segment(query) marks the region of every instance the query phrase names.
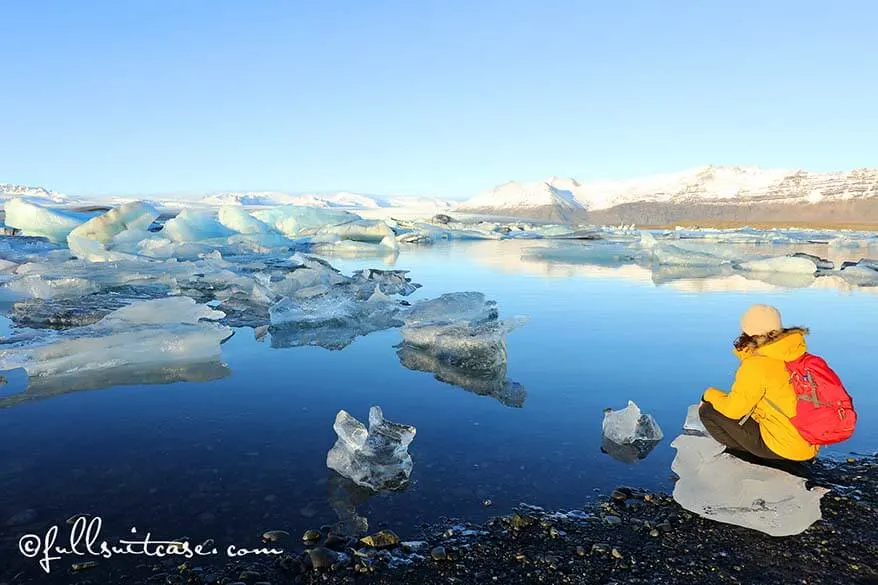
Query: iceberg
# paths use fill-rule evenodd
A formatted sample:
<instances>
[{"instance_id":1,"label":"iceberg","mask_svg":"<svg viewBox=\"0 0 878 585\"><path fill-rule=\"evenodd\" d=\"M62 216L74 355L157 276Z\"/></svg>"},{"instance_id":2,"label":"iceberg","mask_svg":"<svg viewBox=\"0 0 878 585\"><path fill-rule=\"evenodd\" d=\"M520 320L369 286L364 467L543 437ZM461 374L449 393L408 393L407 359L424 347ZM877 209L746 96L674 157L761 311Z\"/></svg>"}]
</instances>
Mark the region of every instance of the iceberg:
<instances>
[{"instance_id":1,"label":"iceberg","mask_svg":"<svg viewBox=\"0 0 878 585\"><path fill-rule=\"evenodd\" d=\"M276 230L290 237L297 237L307 235L315 235L319 229L329 226L337 226L363 219L358 215L345 211L293 205L287 205L255 211L251 215L256 219L270 226Z\"/></svg>"},{"instance_id":2,"label":"iceberg","mask_svg":"<svg viewBox=\"0 0 878 585\"><path fill-rule=\"evenodd\" d=\"M778 537L799 534L821 518L820 500L828 490L822 487L807 488L805 479L774 468L747 462L725 452L725 447L706 434L700 420L696 421L698 405L691 405L688 412L683 434L679 435L670 445L678 451L672 463L672 470L678 477L673 492L673 499L684 508L703 517L721 522L745 527Z\"/></svg>"},{"instance_id":3,"label":"iceberg","mask_svg":"<svg viewBox=\"0 0 878 585\"><path fill-rule=\"evenodd\" d=\"M349 240L370 243L381 243L386 246L397 246L394 232L384 221L378 220L359 219L338 225L331 225L320 228L316 233L317 236L326 235L335 235L344 240Z\"/></svg>"},{"instance_id":4,"label":"iceberg","mask_svg":"<svg viewBox=\"0 0 878 585\"><path fill-rule=\"evenodd\" d=\"M258 219L246 211L243 207L237 206L223 206L219 209L218 216L218 220L220 224L233 231L240 234L269 234L274 232L273 228L266 223Z\"/></svg>"},{"instance_id":5,"label":"iceberg","mask_svg":"<svg viewBox=\"0 0 878 585\"><path fill-rule=\"evenodd\" d=\"M66 243L67 235L78 226L91 218L92 214L77 213L42 206L20 198L14 198L5 202L5 225L20 230L23 235L44 237L55 243Z\"/></svg>"},{"instance_id":6,"label":"iceberg","mask_svg":"<svg viewBox=\"0 0 878 585\"><path fill-rule=\"evenodd\" d=\"M741 270L753 272L772 272L794 274L814 275L818 269L818 265L811 257L795 256L780 256L748 261L739 263L736 267Z\"/></svg>"},{"instance_id":7,"label":"iceberg","mask_svg":"<svg viewBox=\"0 0 878 585\"><path fill-rule=\"evenodd\" d=\"M213 214L207 211L197 210L187 208L183 210L175 217L166 222L161 232L166 238L174 242L182 243L195 242L220 238L227 238L236 233L219 222Z\"/></svg>"},{"instance_id":8,"label":"iceberg","mask_svg":"<svg viewBox=\"0 0 878 585\"><path fill-rule=\"evenodd\" d=\"M437 379L483 395L490 395L511 406L522 406L526 393L522 387L506 378L508 360L506 335L527 321L521 317L500 321L496 302L486 300L482 293L472 292L442 294L439 298L420 301L401 314L404 324L401 331L403 341L398 347L397 354L402 364L409 369L435 373Z\"/></svg>"},{"instance_id":9,"label":"iceberg","mask_svg":"<svg viewBox=\"0 0 878 585\"><path fill-rule=\"evenodd\" d=\"M843 278L852 284L859 286L878 286L878 271L872 269L864 266L855 265L841 269L840 273Z\"/></svg>"},{"instance_id":10,"label":"iceberg","mask_svg":"<svg viewBox=\"0 0 878 585\"><path fill-rule=\"evenodd\" d=\"M627 462L645 458L663 438L662 430L651 415L641 413L639 407L632 401L628 401L628 405L623 409L616 411L608 408L604 413L604 418L602 424L602 449L615 458Z\"/></svg>"},{"instance_id":11,"label":"iceberg","mask_svg":"<svg viewBox=\"0 0 878 585\"><path fill-rule=\"evenodd\" d=\"M191 298L143 300L112 312L93 325L71 329L59 335L49 330L41 341L29 340L0 343L0 370L24 368L30 377L60 376L124 368L217 361L220 354L220 344L232 335L232 329L203 319L216 319L221 313L197 304Z\"/></svg>"},{"instance_id":12,"label":"iceberg","mask_svg":"<svg viewBox=\"0 0 878 585\"><path fill-rule=\"evenodd\" d=\"M634 261L637 251L627 245L615 242L606 243L586 244L576 246L536 247L525 250L521 257L522 261L539 261L569 264L576 264L610 266L616 266Z\"/></svg>"},{"instance_id":13,"label":"iceberg","mask_svg":"<svg viewBox=\"0 0 878 585\"><path fill-rule=\"evenodd\" d=\"M369 429L344 410L338 412L333 427L338 437L336 442L327 455L326 466L360 486L368 488L376 492L388 490L397 491L408 485L413 463L408 448L417 433L415 427L386 420L380 407L372 406L369 413Z\"/></svg>"},{"instance_id":14,"label":"iceberg","mask_svg":"<svg viewBox=\"0 0 878 585\"><path fill-rule=\"evenodd\" d=\"M73 229L68 236L68 242L70 237L79 238L86 238L106 245L123 232L127 230L133 230L145 233L150 226L160 215L158 211L151 206L141 202L131 202L123 204L89 220Z\"/></svg>"},{"instance_id":15,"label":"iceberg","mask_svg":"<svg viewBox=\"0 0 878 585\"><path fill-rule=\"evenodd\" d=\"M433 325L448 324L462 321L478 323L498 319L499 313L495 301L486 301L484 293L469 291L471 292L446 293L435 299L419 301L408 310L405 315L405 322L407 326L414 327L425 325Z\"/></svg>"}]
</instances>

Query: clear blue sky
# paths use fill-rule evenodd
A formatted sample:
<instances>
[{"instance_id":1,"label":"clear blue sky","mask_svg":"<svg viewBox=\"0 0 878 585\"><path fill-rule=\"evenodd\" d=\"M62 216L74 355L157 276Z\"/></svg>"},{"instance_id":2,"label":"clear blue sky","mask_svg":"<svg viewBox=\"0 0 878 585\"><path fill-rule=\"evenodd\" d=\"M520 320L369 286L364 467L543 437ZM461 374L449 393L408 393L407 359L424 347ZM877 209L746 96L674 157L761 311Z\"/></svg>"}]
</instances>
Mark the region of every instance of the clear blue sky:
<instances>
[{"instance_id":1,"label":"clear blue sky","mask_svg":"<svg viewBox=\"0 0 878 585\"><path fill-rule=\"evenodd\" d=\"M39 184L72 194L136 194L236 189L329 190L464 197L510 179L533 180L557 174L585 179L630 177L714 163L826 170L878 165L878 1L693 1L411 0L239 1L207 0L74 1L0 0L0 182Z\"/></svg>"}]
</instances>

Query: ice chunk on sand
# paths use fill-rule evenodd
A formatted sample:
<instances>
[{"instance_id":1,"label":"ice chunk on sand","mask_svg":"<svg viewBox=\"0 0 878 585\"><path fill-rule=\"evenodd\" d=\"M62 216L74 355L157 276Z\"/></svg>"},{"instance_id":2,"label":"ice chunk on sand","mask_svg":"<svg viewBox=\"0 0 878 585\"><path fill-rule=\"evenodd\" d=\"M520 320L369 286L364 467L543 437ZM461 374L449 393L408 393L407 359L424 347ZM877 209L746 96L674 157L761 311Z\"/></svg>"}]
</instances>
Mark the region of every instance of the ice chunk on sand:
<instances>
[{"instance_id":1,"label":"ice chunk on sand","mask_svg":"<svg viewBox=\"0 0 878 585\"><path fill-rule=\"evenodd\" d=\"M671 465L678 478L673 493L674 500L687 510L709 519L753 529L774 536L787 536L801 533L821 517L820 500L827 490L821 487L806 489L806 480L778 469L750 463L724 452L726 448L708 435L681 434L670 444L678 451ZM689 409L690 416L694 407L697 411L698 404ZM692 426L687 415L687 425Z\"/></svg>"},{"instance_id":2,"label":"ice chunk on sand","mask_svg":"<svg viewBox=\"0 0 878 585\"><path fill-rule=\"evenodd\" d=\"M224 206L219 209L218 216L219 222L224 226L240 234L268 234L274 231L272 227L247 212L243 207L237 206Z\"/></svg>"},{"instance_id":3,"label":"ice chunk on sand","mask_svg":"<svg viewBox=\"0 0 878 585\"><path fill-rule=\"evenodd\" d=\"M217 238L227 238L235 233L220 223L213 214L207 211L186 208L175 217L165 223L161 233L167 238L175 242L197 242Z\"/></svg>"},{"instance_id":4,"label":"ice chunk on sand","mask_svg":"<svg viewBox=\"0 0 878 585\"><path fill-rule=\"evenodd\" d=\"M818 268L817 264L811 257L793 256L780 256L742 262L737 265L738 268L745 271L760 272L771 272L812 275L816 273Z\"/></svg>"},{"instance_id":5,"label":"ice chunk on sand","mask_svg":"<svg viewBox=\"0 0 878 585\"><path fill-rule=\"evenodd\" d=\"M399 490L408 484L413 465L408 449L416 434L416 427L392 422L385 419L379 406L372 406L369 413L369 429L344 410L339 411L333 427L338 437L336 443L328 453L326 463L328 467L358 485L370 488L375 491L390 490Z\"/></svg>"},{"instance_id":6,"label":"ice chunk on sand","mask_svg":"<svg viewBox=\"0 0 878 585\"><path fill-rule=\"evenodd\" d=\"M328 226L337 226L362 219L359 215L345 211L293 205L286 205L252 212L253 217L265 223L284 234L291 237L296 237L304 235L313 235L321 228Z\"/></svg>"},{"instance_id":7,"label":"ice chunk on sand","mask_svg":"<svg viewBox=\"0 0 878 585\"><path fill-rule=\"evenodd\" d=\"M112 313L94 325L69 330L59 336L49 330L42 342L0 343L0 369L23 367L31 377L68 375L76 373L123 368L215 361L220 356L220 343L232 335L233 331L229 328L199 319L216 317L218 313L186 302L167 303L163 299L142 301Z\"/></svg>"},{"instance_id":8,"label":"ice chunk on sand","mask_svg":"<svg viewBox=\"0 0 878 585\"><path fill-rule=\"evenodd\" d=\"M5 204L5 225L19 229L25 236L42 236L56 243L65 243L68 235L72 230L92 217L92 214L85 214L44 207L20 198L9 199Z\"/></svg>"},{"instance_id":9,"label":"ice chunk on sand","mask_svg":"<svg viewBox=\"0 0 878 585\"><path fill-rule=\"evenodd\" d=\"M617 411L610 409L605 411L602 426L602 449L615 458L628 462L645 458L651 451L663 438L663 434L658 424L651 415L641 413L639 408L634 402L629 401L626 407Z\"/></svg>"}]
</instances>

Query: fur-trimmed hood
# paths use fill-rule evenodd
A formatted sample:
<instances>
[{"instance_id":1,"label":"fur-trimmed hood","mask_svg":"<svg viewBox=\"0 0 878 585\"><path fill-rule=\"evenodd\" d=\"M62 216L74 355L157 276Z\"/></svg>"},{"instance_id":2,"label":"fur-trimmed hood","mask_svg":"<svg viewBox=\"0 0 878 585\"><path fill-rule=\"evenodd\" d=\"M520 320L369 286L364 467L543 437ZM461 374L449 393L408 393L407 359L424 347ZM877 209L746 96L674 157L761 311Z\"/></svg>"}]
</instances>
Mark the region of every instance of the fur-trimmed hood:
<instances>
[{"instance_id":1,"label":"fur-trimmed hood","mask_svg":"<svg viewBox=\"0 0 878 585\"><path fill-rule=\"evenodd\" d=\"M736 341L734 353L742 359L750 355L759 355L784 361L791 361L799 357L808 350L804 338L809 332L808 328L800 327L787 328L766 335L754 336L742 336Z\"/></svg>"}]
</instances>

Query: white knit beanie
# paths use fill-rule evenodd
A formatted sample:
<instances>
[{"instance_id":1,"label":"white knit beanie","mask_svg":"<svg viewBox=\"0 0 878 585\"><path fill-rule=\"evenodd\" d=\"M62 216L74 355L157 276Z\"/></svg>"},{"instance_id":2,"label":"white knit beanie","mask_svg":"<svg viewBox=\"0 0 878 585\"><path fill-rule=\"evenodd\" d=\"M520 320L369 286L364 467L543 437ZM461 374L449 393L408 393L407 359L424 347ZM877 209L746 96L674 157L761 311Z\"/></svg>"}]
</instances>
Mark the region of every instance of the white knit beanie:
<instances>
[{"instance_id":1,"label":"white knit beanie","mask_svg":"<svg viewBox=\"0 0 878 585\"><path fill-rule=\"evenodd\" d=\"M741 329L744 333L750 336L755 336L764 335L783 329L780 312L772 306L761 304L757 304L752 306L745 312L740 321Z\"/></svg>"}]
</instances>

